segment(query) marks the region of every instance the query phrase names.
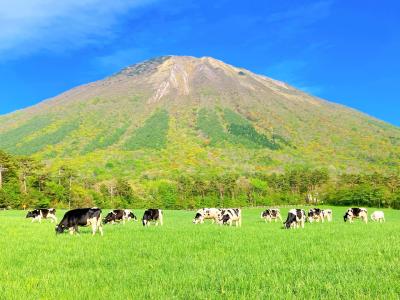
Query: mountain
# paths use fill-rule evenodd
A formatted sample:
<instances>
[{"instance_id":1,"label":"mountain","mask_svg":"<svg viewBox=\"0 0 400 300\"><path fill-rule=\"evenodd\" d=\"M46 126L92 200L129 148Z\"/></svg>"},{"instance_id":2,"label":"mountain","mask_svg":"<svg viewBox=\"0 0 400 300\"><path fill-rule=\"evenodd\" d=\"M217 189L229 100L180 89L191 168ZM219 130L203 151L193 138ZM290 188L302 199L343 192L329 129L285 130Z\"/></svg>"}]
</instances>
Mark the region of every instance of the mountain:
<instances>
[{"instance_id":1,"label":"mountain","mask_svg":"<svg viewBox=\"0 0 400 300\"><path fill-rule=\"evenodd\" d=\"M19 155L31 155L44 160L52 169L67 164L85 174L94 174L103 178L117 175L135 177L154 177L183 172L221 172L226 171L243 173L280 171L289 166L298 165L329 168L333 173L384 170L394 170L400 166L400 128L385 123L352 109L311 96L282 82L235 67L209 57L163 56L130 66L111 76L99 81L80 86L32 107L0 117L0 149Z\"/></svg>"}]
</instances>

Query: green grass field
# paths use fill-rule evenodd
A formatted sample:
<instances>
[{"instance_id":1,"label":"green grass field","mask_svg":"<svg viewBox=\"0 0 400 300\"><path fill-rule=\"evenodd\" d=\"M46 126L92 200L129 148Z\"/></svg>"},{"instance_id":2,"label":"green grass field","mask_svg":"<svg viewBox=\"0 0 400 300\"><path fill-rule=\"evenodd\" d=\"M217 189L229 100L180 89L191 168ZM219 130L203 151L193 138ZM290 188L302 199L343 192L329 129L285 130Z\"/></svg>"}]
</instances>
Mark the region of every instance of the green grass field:
<instances>
[{"instance_id":1,"label":"green grass field","mask_svg":"<svg viewBox=\"0 0 400 300\"><path fill-rule=\"evenodd\" d=\"M383 224L369 222L367 225L358 221L353 224L344 224L342 216L346 208L336 207L334 211L334 222L306 224L306 229L283 230L280 223L265 224L260 218L261 209L244 209L243 214L243 224L241 228L217 226L210 223L195 226L191 223L194 213L186 211L165 211L163 227L143 228L139 222L104 226L105 236L91 236L89 228L82 228L80 236L55 235L54 225L47 221L32 224L23 211L0 211L0 299L196 299L383 299L400 299L400 211L385 210L387 222ZM282 213L285 218L288 209L283 208ZM143 211L137 209L136 214L141 217ZM58 212L56 216L60 219L64 213Z\"/></svg>"}]
</instances>

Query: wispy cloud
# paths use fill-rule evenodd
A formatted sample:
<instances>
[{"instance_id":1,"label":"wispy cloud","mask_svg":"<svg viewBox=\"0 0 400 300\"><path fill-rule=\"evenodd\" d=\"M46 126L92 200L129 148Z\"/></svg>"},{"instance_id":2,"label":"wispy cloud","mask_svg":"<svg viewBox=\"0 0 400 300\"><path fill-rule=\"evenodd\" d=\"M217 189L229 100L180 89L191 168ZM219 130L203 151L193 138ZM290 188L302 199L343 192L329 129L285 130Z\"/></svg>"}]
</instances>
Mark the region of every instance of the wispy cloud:
<instances>
[{"instance_id":1,"label":"wispy cloud","mask_svg":"<svg viewBox=\"0 0 400 300\"><path fill-rule=\"evenodd\" d=\"M113 39L115 32L113 27L117 25L121 16L132 13L142 7L158 0L114 0L110 1L94 0L71 0L65 1L43 0L0 0L0 60L5 60L45 50L52 51L67 51L93 44L100 44L108 42Z\"/></svg>"}]
</instances>

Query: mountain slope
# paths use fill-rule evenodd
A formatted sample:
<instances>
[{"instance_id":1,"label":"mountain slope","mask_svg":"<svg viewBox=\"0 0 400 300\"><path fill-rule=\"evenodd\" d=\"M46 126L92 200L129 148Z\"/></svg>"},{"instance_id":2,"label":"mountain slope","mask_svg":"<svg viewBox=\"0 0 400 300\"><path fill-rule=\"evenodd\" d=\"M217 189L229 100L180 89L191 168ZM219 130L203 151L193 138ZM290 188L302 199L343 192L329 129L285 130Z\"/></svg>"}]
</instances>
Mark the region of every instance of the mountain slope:
<instances>
[{"instance_id":1,"label":"mountain slope","mask_svg":"<svg viewBox=\"0 0 400 300\"><path fill-rule=\"evenodd\" d=\"M83 171L105 177L117 174L128 176L162 176L169 173L190 172L220 172L226 170L238 172L277 171L294 164L329 167L333 171L343 171L350 172L394 169L400 165L400 129L348 108L310 96L283 83L222 62L208 57L198 58L190 57L164 56L131 66L105 79L78 87L30 108L0 117L0 148L15 154L32 155L47 160L54 169L67 161L70 165Z\"/></svg>"}]
</instances>

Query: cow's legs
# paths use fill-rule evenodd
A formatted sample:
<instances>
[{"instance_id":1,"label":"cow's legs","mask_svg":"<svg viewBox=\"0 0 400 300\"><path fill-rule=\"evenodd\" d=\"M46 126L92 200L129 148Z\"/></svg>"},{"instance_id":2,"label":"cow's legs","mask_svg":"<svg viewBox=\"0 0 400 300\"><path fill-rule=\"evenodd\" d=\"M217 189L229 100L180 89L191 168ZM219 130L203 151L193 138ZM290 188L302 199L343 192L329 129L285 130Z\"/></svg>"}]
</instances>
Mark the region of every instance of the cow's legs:
<instances>
[{"instance_id":1,"label":"cow's legs","mask_svg":"<svg viewBox=\"0 0 400 300\"><path fill-rule=\"evenodd\" d=\"M101 219L99 219L98 225L98 229L101 235L102 237L103 235L103 231Z\"/></svg>"},{"instance_id":2,"label":"cow's legs","mask_svg":"<svg viewBox=\"0 0 400 300\"><path fill-rule=\"evenodd\" d=\"M97 230L97 221L96 221L92 223L92 235L94 236Z\"/></svg>"},{"instance_id":3,"label":"cow's legs","mask_svg":"<svg viewBox=\"0 0 400 300\"><path fill-rule=\"evenodd\" d=\"M163 226L163 217L162 213L160 213L159 220L161 226Z\"/></svg>"}]
</instances>

